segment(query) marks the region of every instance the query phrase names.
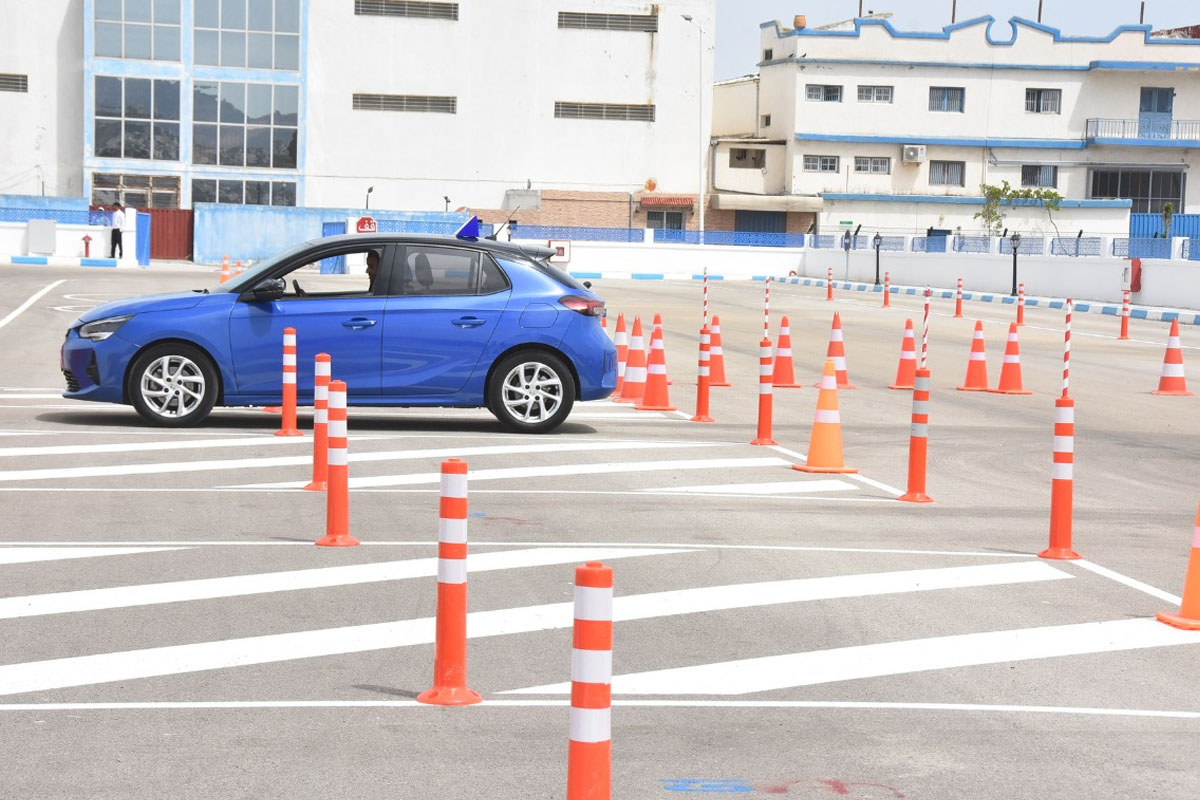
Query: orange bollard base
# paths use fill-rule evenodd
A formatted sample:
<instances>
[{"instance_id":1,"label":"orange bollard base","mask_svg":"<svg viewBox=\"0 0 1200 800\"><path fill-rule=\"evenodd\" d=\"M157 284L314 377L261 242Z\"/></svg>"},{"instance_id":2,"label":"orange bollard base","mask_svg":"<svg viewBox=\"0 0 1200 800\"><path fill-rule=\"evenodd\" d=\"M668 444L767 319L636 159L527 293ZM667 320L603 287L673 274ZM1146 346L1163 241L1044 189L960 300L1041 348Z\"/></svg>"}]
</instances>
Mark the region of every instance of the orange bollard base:
<instances>
[{"instance_id":1,"label":"orange bollard base","mask_svg":"<svg viewBox=\"0 0 1200 800\"><path fill-rule=\"evenodd\" d=\"M772 387L776 389L783 388L795 388L797 389L804 388L802 383L789 383L785 384L777 383L771 383Z\"/></svg>"},{"instance_id":2,"label":"orange bollard base","mask_svg":"<svg viewBox=\"0 0 1200 800\"><path fill-rule=\"evenodd\" d=\"M268 413L281 414L283 409L282 410L282 406L267 406L262 408L262 412Z\"/></svg>"},{"instance_id":3,"label":"orange bollard base","mask_svg":"<svg viewBox=\"0 0 1200 800\"><path fill-rule=\"evenodd\" d=\"M648 405L644 403L639 403L633 407L638 411L676 411L678 407L669 405L665 406L657 405Z\"/></svg>"},{"instance_id":4,"label":"orange bollard base","mask_svg":"<svg viewBox=\"0 0 1200 800\"><path fill-rule=\"evenodd\" d=\"M911 391L915 387L911 384L904 385L898 384L892 384L887 387L888 389L897 390L907 390Z\"/></svg>"},{"instance_id":5,"label":"orange bollard base","mask_svg":"<svg viewBox=\"0 0 1200 800\"><path fill-rule=\"evenodd\" d=\"M714 423L715 421L711 416L705 415L696 415L688 420L692 422L705 423Z\"/></svg>"},{"instance_id":6,"label":"orange bollard base","mask_svg":"<svg viewBox=\"0 0 1200 800\"><path fill-rule=\"evenodd\" d=\"M808 473L848 474L854 473L858 473L858 469L845 467L838 468L834 467L810 467L806 465L792 465L792 469Z\"/></svg>"},{"instance_id":7,"label":"orange bollard base","mask_svg":"<svg viewBox=\"0 0 1200 800\"><path fill-rule=\"evenodd\" d=\"M326 491L328 487L326 481L313 481L303 487L303 491Z\"/></svg>"},{"instance_id":8,"label":"orange bollard base","mask_svg":"<svg viewBox=\"0 0 1200 800\"><path fill-rule=\"evenodd\" d=\"M480 703L482 699L480 694L466 687L435 687L419 694L416 698L417 702L434 705L451 706L462 706Z\"/></svg>"},{"instance_id":9,"label":"orange bollard base","mask_svg":"<svg viewBox=\"0 0 1200 800\"><path fill-rule=\"evenodd\" d=\"M1189 630L1200 630L1200 619L1194 619L1188 618L1176 613L1164 612L1158 612L1155 617L1158 621L1179 628Z\"/></svg>"},{"instance_id":10,"label":"orange bollard base","mask_svg":"<svg viewBox=\"0 0 1200 800\"><path fill-rule=\"evenodd\" d=\"M1059 547L1051 547L1039 552L1038 557L1047 559L1066 560L1076 560L1083 557L1072 549Z\"/></svg>"},{"instance_id":11,"label":"orange bollard base","mask_svg":"<svg viewBox=\"0 0 1200 800\"><path fill-rule=\"evenodd\" d=\"M611 797L611 741L597 742L586 742L568 741L567 800L606 800Z\"/></svg>"},{"instance_id":12,"label":"orange bollard base","mask_svg":"<svg viewBox=\"0 0 1200 800\"><path fill-rule=\"evenodd\" d=\"M935 501L932 498L925 494L920 492L909 492L897 498L899 501L917 503L931 503Z\"/></svg>"},{"instance_id":13,"label":"orange bollard base","mask_svg":"<svg viewBox=\"0 0 1200 800\"><path fill-rule=\"evenodd\" d=\"M986 391L990 393L995 393L1009 395L1031 395L1034 393L1029 390L1003 390L994 388L990 388L985 390L973 390L976 391ZM966 391L972 391L972 389L963 389L963 387L957 387Z\"/></svg>"},{"instance_id":14,"label":"orange bollard base","mask_svg":"<svg viewBox=\"0 0 1200 800\"><path fill-rule=\"evenodd\" d=\"M751 445L766 446L774 446L778 444L778 442L771 438L763 438L759 437L750 442Z\"/></svg>"},{"instance_id":15,"label":"orange bollard base","mask_svg":"<svg viewBox=\"0 0 1200 800\"><path fill-rule=\"evenodd\" d=\"M1152 395L1167 396L1194 396L1194 393L1185 389L1186 390L1155 390L1151 392Z\"/></svg>"},{"instance_id":16,"label":"orange bollard base","mask_svg":"<svg viewBox=\"0 0 1200 800\"><path fill-rule=\"evenodd\" d=\"M722 382L711 382L709 387L728 387L732 386L732 383L728 381L724 381Z\"/></svg>"},{"instance_id":17,"label":"orange bollard base","mask_svg":"<svg viewBox=\"0 0 1200 800\"><path fill-rule=\"evenodd\" d=\"M955 387L957 391L978 392L989 392L994 391L984 387L968 387L970 386L961 386Z\"/></svg>"},{"instance_id":18,"label":"orange bollard base","mask_svg":"<svg viewBox=\"0 0 1200 800\"><path fill-rule=\"evenodd\" d=\"M360 542L352 536L348 534L328 534L315 542L316 546L329 547L342 547L359 546Z\"/></svg>"},{"instance_id":19,"label":"orange bollard base","mask_svg":"<svg viewBox=\"0 0 1200 800\"><path fill-rule=\"evenodd\" d=\"M299 436L303 436L303 433L299 430L295 428L286 428L274 432L274 436L286 436L290 437Z\"/></svg>"}]
</instances>

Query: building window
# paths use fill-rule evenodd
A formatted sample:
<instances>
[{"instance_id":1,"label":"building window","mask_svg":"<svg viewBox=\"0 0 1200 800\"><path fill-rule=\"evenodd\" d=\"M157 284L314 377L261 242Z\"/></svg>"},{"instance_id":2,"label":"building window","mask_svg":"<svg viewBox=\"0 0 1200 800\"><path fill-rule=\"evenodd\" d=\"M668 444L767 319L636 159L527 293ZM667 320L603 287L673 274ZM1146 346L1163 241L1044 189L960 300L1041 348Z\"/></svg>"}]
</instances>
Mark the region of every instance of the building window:
<instances>
[{"instance_id":1,"label":"building window","mask_svg":"<svg viewBox=\"0 0 1200 800\"><path fill-rule=\"evenodd\" d=\"M95 76L94 152L97 157L166 160L179 160L180 81L172 80Z\"/></svg>"},{"instance_id":2,"label":"building window","mask_svg":"<svg viewBox=\"0 0 1200 800\"><path fill-rule=\"evenodd\" d=\"M965 186L965 162L959 161L935 161L929 161L929 185Z\"/></svg>"},{"instance_id":3,"label":"building window","mask_svg":"<svg viewBox=\"0 0 1200 800\"><path fill-rule=\"evenodd\" d=\"M558 12L558 29L592 29L617 31L658 32L658 14L639 15L598 13Z\"/></svg>"},{"instance_id":4,"label":"building window","mask_svg":"<svg viewBox=\"0 0 1200 800\"><path fill-rule=\"evenodd\" d=\"M135 208L178 208L180 196L180 180L178 176L96 173L92 175L92 192L91 201L93 205L108 206L119 201L123 205Z\"/></svg>"},{"instance_id":5,"label":"building window","mask_svg":"<svg viewBox=\"0 0 1200 800\"><path fill-rule=\"evenodd\" d=\"M881 86L859 85L858 90L858 102L875 103L893 103L893 86Z\"/></svg>"},{"instance_id":6,"label":"building window","mask_svg":"<svg viewBox=\"0 0 1200 800\"><path fill-rule=\"evenodd\" d=\"M1023 165L1021 173L1021 186L1055 188L1057 184L1058 167L1054 165Z\"/></svg>"},{"instance_id":7,"label":"building window","mask_svg":"<svg viewBox=\"0 0 1200 800\"><path fill-rule=\"evenodd\" d=\"M180 0L95 0L94 13L94 44L96 57L173 61L180 61Z\"/></svg>"},{"instance_id":8,"label":"building window","mask_svg":"<svg viewBox=\"0 0 1200 800\"><path fill-rule=\"evenodd\" d=\"M806 87L806 100L816 102L842 102L842 86L838 85L826 85L808 84Z\"/></svg>"},{"instance_id":9,"label":"building window","mask_svg":"<svg viewBox=\"0 0 1200 800\"><path fill-rule=\"evenodd\" d=\"M215 202L235 204L296 206L296 183L289 181L250 180L234 179L197 179L192 180L192 204L207 202Z\"/></svg>"},{"instance_id":10,"label":"building window","mask_svg":"<svg viewBox=\"0 0 1200 800\"><path fill-rule=\"evenodd\" d=\"M684 226L684 213L681 211L647 211L647 227L655 229L683 230Z\"/></svg>"},{"instance_id":11,"label":"building window","mask_svg":"<svg viewBox=\"0 0 1200 800\"><path fill-rule=\"evenodd\" d=\"M456 114L456 97L450 96L388 95L378 94L363 94L355 93L352 99L352 109L357 110L369 110Z\"/></svg>"},{"instance_id":12,"label":"building window","mask_svg":"<svg viewBox=\"0 0 1200 800\"><path fill-rule=\"evenodd\" d=\"M840 171L839 160L839 156L811 155L803 155L803 169L807 172L815 172L836 173Z\"/></svg>"},{"instance_id":13,"label":"building window","mask_svg":"<svg viewBox=\"0 0 1200 800\"><path fill-rule=\"evenodd\" d=\"M929 106L929 111L962 113L964 109L964 98L965 92L964 88L948 87L930 87Z\"/></svg>"},{"instance_id":14,"label":"building window","mask_svg":"<svg viewBox=\"0 0 1200 800\"><path fill-rule=\"evenodd\" d=\"M731 148L730 153L729 164L730 168L743 169L761 169L765 167L765 161L766 151L762 149Z\"/></svg>"},{"instance_id":15,"label":"building window","mask_svg":"<svg viewBox=\"0 0 1200 800\"><path fill-rule=\"evenodd\" d=\"M763 52L763 61L769 62L769 61L773 60L773 49L765 49Z\"/></svg>"},{"instance_id":16,"label":"building window","mask_svg":"<svg viewBox=\"0 0 1200 800\"><path fill-rule=\"evenodd\" d=\"M891 161L890 157L856 157L854 161L854 169L856 173L879 174L885 175L890 174L890 170Z\"/></svg>"},{"instance_id":17,"label":"building window","mask_svg":"<svg viewBox=\"0 0 1200 800\"><path fill-rule=\"evenodd\" d=\"M1184 213L1185 175L1182 171L1121 169L1123 170L1093 170L1089 181L1091 198L1102 199L1128 199L1132 201L1131 213L1161 213L1166 202L1172 202L1176 213Z\"/></svg>"},{"instance_id":18,"label":"building window","mask_svg":"<svg viewBox=\"0 0 1200 800\"><path fill-rule=\"evenodd\" d=\"M197 81L194 85L193 108L193 163L284 169L296 169L298 144L298 86Z\"/></svg>"},{"instance_id":19,"label":"building window","mask_svg":"<svg viewBox=\"0 0 1200 800\"><path fill-rule=\"evenodd\" d=\"M201 65L287 70L299 70L299 0L195 0L194 12L195 34L194 61Z\"/></svg>"},{"instance_id":20,"label":"building window","mask_svg":"<svg viewBox=\"0 0 1200 800\"><path fill-rule=\"evenodd\" d=\"M554 114L555 118L574 119L640 121L655 122L655 105L651 104L643 105L636 105L566 102L555 102Z\"/></svg>"},{"instance_id":21,"label":"building window","mask_svg":"<svg viewBox=\"0 0 1200 800\"><path fill-rule=\"evenodd\" d=\"M770 127L771 123L771 114L765 114L761 116L761 127Z\"/></svg>"},{"instance_id":22,"label":"building window","mask_svg":"<svg viewBox=\"0 0 1200 800\"><path fill-rule=\"evenodd\" d=\"M16 74L0 73L0 91L24 93L28 91L28 77L24 74Z\"/></svg>"},{"instance_id":23,"label":"building window","mask_svg":"<svg viewBox=\"0 0 1200 800\"><path fill-rule=\"evenodd\" d=\"M362 15L453 20L458 20L459 7L458 3L440 2L406 2L402 0L355 0L354 14Z\"/></svg>"},{"instance_id":24,"label":"building window","mask_svg":"<svg viewBox=\"0 0 1200 800\"><path fill-rule=\"evenodd\" d=\"M1031 113L1050 113L1057 114L1061 113L1061 89L1039 89L1027 88L1025 95L1025 111Z\"/></svg>"}]
</instances>

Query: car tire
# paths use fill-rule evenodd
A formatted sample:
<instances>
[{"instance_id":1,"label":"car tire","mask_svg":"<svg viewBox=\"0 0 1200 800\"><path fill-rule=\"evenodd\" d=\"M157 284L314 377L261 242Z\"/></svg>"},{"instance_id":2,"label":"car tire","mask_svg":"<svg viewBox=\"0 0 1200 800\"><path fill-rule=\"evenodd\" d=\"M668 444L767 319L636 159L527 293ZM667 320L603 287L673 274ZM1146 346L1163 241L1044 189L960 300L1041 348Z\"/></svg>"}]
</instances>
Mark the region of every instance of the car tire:
<instances>
[{"instance_id":1,"label":"car tire","mask_svg":"<svg viewBox=\"0 0 1200 800\"><path fill-rule=\"evenodd\" d=\"M149 347L138 354L129 370L127 386L127 397L142 418L155 425L166 427L186 427L198 424L208 416L216 401L218 390L218 376L210 358L200 348L181 342L170 342Z\"/></svg>"},{"instance_id":2,"label":"car tire","mask_svg":"<svg viewBox=\"0 0 1200 800\"><path fill-rule=\"evenodd\" d=\"M489 380L488 391L488 408L503 426L513 431L523 433L541 433L548 432L559 426L569 415L576 395L573 375L561 357L539 350L524 350L507 355L497 363Z\"/></svg>"}]
</instances>

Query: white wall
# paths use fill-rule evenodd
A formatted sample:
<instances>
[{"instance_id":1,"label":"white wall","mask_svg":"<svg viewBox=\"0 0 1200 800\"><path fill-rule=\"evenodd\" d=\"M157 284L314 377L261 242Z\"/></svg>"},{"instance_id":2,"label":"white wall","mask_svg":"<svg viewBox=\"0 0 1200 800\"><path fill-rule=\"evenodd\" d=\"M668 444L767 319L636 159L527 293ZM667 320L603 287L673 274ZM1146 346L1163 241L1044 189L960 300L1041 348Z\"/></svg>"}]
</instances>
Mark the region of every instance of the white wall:
<instances>
[{"instance_id":1,"label":"white wall","mask_svg":"<svg viewBox=\"0 0 1200 800\"><path fill-rule=\"evenodd\" d=\"M888 202L884 201L843 201L826 199L818 221L822 233L840 233L839 222L850 219L855 225L864 224L863 232L922 233L929 227L954 230L961 226L963 235L980 235L984 231L981 223L972 216L981 209L982 204ZM1052 214L1062 236L1073 238L1081 228L1088 235L1127 236L1129 231L1128 208L1073 208L1065 207ZM1023 234L1049 237L1057 235L1044 209L1039 206L1004 206L1005 226Z\"/></svg>"},{"instance_id":2,"label":"white wall","mask_svg":"<svg viewBox=\"0 0 1200 800\"><path fill-rule=\"evenodd\" d=\"M1147 305L1196 309L1200 309L1200 263L1193 261L1173 261L1142 259L1142 268L1141 291L1133 295L1134 302Z\"/></svg>"},{"instance_id":3,"label":"white wall","mask_svg":"<svg viewBox=\"0 0 1200 800\"><path fill-rule=\"evenodd\" d=\"M788 248L762 248L706 246L659 243L655 244L576 241L571 243L571 261L560 265L571 272L601 272L608 276L629 273L665 274L669 277L690 277L701 274L706 265L711 275L723 275L730 278L747 278L753 276L780 276L802 269L803 250Z\"/></svg>"},{"instance_id":4,"label":"white wall","mask_svg":"<svg viewBox=\"0 0 1200 800\"><path fill-rule=\"evenodd\" d=\"M779 144L767 144L749 141L727 141L718 143L715 147L712 183L713 191L772 195L781 194L785 191L786 165L786 146ZM730 167L730 149L741 148L764 151L765 167L761 169L738 167Z\"/></svg>"},{"instance_id":5,"label":"white wall","mask_svg":"<svg viewBox=\"0 0 1200 800\"><path fill-rule=\"evenodd\" d=\"M757 129L758 77L754 76L717 83L713 89L713 109L712 136L744 136L755 135Z\"/></svg>"},{"instance_id":6,"label":"white wall","mask_svg":"<svg viewBox=\"0 0 1200 800\"><path fill-rule=\"evenodd\" d=\"M57 224L56 228L55 251L52 256L76 258L84 256L83 236L87 235L91 237L89 258L108 258L110 251L110 227ZM0 252L3 256L28 255L28 224L23 222L0 222ZM130 218L123 232L121 263L136 264L136 221Z\"/></svg>"}]
</instances>

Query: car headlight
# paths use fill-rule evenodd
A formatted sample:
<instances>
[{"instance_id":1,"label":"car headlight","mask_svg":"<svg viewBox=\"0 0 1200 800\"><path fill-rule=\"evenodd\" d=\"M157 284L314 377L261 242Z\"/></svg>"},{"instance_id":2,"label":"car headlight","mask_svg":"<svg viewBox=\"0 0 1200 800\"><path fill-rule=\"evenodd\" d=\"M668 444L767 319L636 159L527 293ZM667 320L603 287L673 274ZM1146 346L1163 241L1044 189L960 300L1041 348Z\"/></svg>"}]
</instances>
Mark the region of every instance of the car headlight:
<instances>
[{"instance_id":1,"label":"car headlight","mask_svg":"<svg viewBox=\"0 0 1200 800\"><path fill-rule=\"evenodd\" d=\"M102 341L108 338L125 324L134 315L130 314L102 319L85 324L80 327L78 332L81 337L94 341Z\"/></svg>"}]
</instances>

